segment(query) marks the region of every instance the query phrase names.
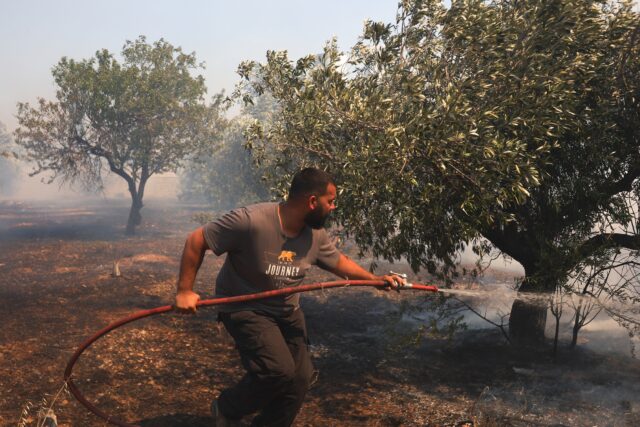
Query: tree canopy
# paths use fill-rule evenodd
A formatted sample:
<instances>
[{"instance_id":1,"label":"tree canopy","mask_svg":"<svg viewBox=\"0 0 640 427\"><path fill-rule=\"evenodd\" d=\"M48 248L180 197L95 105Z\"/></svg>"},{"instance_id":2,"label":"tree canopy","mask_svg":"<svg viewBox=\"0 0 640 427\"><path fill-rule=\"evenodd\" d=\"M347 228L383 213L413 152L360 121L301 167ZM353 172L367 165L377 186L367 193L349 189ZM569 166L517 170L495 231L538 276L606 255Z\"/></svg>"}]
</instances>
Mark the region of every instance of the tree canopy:
<instances>
[{"instance_id":1,"label":"tree canopy","mask_svg":"<svg viewBox=\"0 0 640 427\"><path fill-rule=\"evenodd\" d=\"M552 290L561 285L580 267L609 251L640 250L634 210L639 196L640 152L640 17L629 1L563 0L454 0L448 10L435 0L402 0L395 23L367 22L361 39L347 55L338 51L335 41L327 44L322 53L291 61L286 52L268 51L266 63L244 62L238 70L244 80L237 93L248 103L267 93L276 100L278 108L271 120L256 121L248 130L253 145L285 182L290 172L305 164L324 166L338 177L342 202L338 218L361 246L389 259L405 256L414 267L452 266L454 252L483 236L495 248L520 262L527 272L521 290ZM533 309L523 316L536 326L528 334L543 334L545 312Z\"/></svg>"},{"instance_id":2,"label":"tree canopy","mask_svg":"<svg viewBox=\"0 0 640 427\"><path fill-rule=\"evenodd\" d=\"M19 128L16 132L16 142L25 150L25 158L36 163L32 174L48 173L48 183L57 179L67 182L79 181L90 187L101 187L104 172L114 173L126 181L132 201L127 230L131 235L141 220L140 211L147 181L153 175L176 170L185 159L216 139L220 121L220 94L207 104L204 77L192 74L203 66L197 63L195 53L186 53L162 39L151 44L142 36L134 41L127 41L122 50L120 61L107 50L98 50L93 58L78 61L63 57L52 70L57 89L55 102L40 99L36 108L24 102L18 105Z\"/></svg>"}]
</instances>

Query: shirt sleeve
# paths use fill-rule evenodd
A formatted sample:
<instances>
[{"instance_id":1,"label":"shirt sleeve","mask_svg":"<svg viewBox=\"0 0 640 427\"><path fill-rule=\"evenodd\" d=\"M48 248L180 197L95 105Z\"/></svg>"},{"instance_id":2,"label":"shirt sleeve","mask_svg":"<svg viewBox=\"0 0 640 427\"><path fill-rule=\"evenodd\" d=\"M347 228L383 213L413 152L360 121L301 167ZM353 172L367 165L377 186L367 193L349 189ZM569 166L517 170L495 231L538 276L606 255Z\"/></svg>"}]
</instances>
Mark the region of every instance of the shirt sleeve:
<instances>
[{"instance_id":1,"label":"shirt sleeve","mask_svg":"<svg viewBox=\"0 0 640 427\"><path fill-rule=\"evenodd\" d=\"M217 256L227 252L234 252L240 250L241 244L246 240L249 229L250 220L245 208L238 208L227 213L221 217L213 221L206 224L203 228L204 237L208 245Z\"/></svg>"},{"instance_id":2,"label":"shirt sleeve","mask_svg":"<svg viewBox=\"0 0 640 427\"><path fill-rule=\"evenodd\" d=\"M318 253L316 261L316 265L323 269L336 267L340 258L340 253L330 239L325 229L320 229L318 232Z\"/></svg>"}]
</instances>

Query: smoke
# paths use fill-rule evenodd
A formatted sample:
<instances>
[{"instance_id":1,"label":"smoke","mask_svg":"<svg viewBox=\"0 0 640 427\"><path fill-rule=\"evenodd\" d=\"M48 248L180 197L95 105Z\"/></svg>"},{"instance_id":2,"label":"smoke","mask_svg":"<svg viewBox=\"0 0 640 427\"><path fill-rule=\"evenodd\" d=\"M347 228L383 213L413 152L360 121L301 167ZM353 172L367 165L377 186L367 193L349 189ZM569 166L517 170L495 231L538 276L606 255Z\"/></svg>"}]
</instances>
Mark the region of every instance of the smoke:
<instances>
[{"instance_id":1,"label":"smoke","mask_svg":"<svg viewBox=\"0 0 640 427\"><path fill-rule=\"evenodd\" d=\"M452 296L452 306L457 307L459 302L470 309L463 314L463 320L470 330L491 328L495 325L502 325L507 329L508 317L514 300L519 299L549 306L545 334L548 340L553 340L556 319L553 315L552 306L556 311L561 308L559 319L559 344L561 348L571 348L576 313L586 318L577 336L577 347L600 354L614 354L637 359L638 338L633 329L640 321L639 310L633 303L598 299L588 295L564 294L559 298L559 294L518 293L512 286L512 281L497 282L493 279L489 281L481 280L473 286L441 290L447 295ZM628 320L625 325L616 315Z\"/></svg>"},{"instance_id":2,"label":"smoke","mask_svg":"<svg viewBox=\"0 0 640 427\"><path fill-rule=\"evenodd\" d=\"M14 194L15 190L16 182L16 177L18 173L18 168L16 163L10 159L3 156L4 157L0 157L0 197L10 197Z\"/></svg>"},{"instance_id":3,"label":"smoke","mask_svg":"<svg viewBox=\"0 0 640 427\"><path fill-rule=\"evenodd\" d=\"M185 201L200 202L205 202L215 210L225 210L260 201L268 200L269 196L268 190L261 178L262 170L255 165L252 152L246 149L244 145L245 139L243 134L247 124L247 119L242 117L232 121L225 130L220 146L212 146L208 152L203 152L196 161L192 161L181 174L181 191L180 198Z\"/></svg>"},{"instance_id":4,"label":"smoke","mask_svg":"<svg viewBox=\"0 0 640 427\"><path fill-rule=\"evenodd\" d=\"M29 176L28 172L32 169L29 164L21 161L9 160L7 168L0 158L0 199L7 199L19 201L52 201L71 200L79 202L86 200L101 199L130 201L130 195L125 181L113 174L107 174L104 178L103 187L95 190L88 190L79 185L60 184L60 182L46 183L47 179L44 175ZM179 178L171 173L150 177L145 192L145 200L157 199L166 200L177 200ZM7 192L4 188L6 179Z\"/></svg>"}]
</instances>

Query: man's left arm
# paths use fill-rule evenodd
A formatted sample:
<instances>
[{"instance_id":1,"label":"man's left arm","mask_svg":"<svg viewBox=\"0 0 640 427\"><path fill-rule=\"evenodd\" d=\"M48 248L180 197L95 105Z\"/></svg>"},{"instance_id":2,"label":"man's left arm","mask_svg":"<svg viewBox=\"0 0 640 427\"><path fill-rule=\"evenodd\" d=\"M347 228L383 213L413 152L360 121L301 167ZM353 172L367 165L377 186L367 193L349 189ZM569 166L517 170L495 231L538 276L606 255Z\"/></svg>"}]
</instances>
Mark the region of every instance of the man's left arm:
<instances>
[{"instance_id":1,"label":"man's left arm","mask_svg":"<svg viewBox=\"0 0 640 427\"><path fill-rule=\"evenodd\" d=\"M366 270L344 254L340 253L339 259L335 267L326 266L325 269L342 278L350 280L381 280L388 283L389 287L384 288L385 290L396 289L404 284L405 281L402 277L394 275L387 275L377 276Z\"/></svg>"}]
</instances>

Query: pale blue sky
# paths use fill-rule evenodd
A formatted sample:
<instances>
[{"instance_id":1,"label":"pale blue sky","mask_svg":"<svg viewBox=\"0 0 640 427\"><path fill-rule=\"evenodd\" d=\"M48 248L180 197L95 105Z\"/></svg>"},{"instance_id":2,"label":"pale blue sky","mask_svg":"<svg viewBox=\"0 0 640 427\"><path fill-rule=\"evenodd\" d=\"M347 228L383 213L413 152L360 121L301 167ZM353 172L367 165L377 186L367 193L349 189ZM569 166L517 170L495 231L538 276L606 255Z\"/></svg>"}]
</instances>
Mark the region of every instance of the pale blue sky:
<instances>
[{"instance_id":1,"label":"pale blue sky","mask_svg":"<svg viewBox=\"0 0 640 427\"><path fill-rule=\"evenodd\" d=\"M105 48L118 54L125 41L145 34L150 42L162 37L189 52L195 51L198 59L206 63L205 76L210 95L222 89L231 91L238 78L234 71L241 60L248 59L263 60L267 50L288 50L292 58L319 51L327 40L336 35L341 49L349 49L361 33L363 22L368 18L389 22L395 19L397 0L335 0L313 1L276 0L270 1L248 0L243 1L205 0L170 1L166 0L118 0L110 1L84 0L0 0L0 119L11 132L16 126L16 103L22 101L35 102L37 97L54 98L55 89L50 70L63 55L77 59L90 58L98 49Z\"/></svg>"},{"instance_id":2,"label":"pale blue sky","mask_svg":"<svg viewBox=\"0 0 640 427\"><path fill-rule=\"evenodd\" d=\"M162 37L189 52L195 51L199 60L206 63L205 75L210 95L221 90L231 91L237 80L236 67L244 59L263 60L267 49L288 50L292 58L319 51L327 40L336 35L341 49L345 50L352 46L361 32L363 22L367 18L389 22L394 21L398 0L325 0L321 1L285 0L185 0L181 1L159 0L0 0L0 121L12 132L16 126L16 103L22 101L35 102L37 97L54 98L55 89L50 70L63 55L76 59L90 58L98 49L106 48L115 53L119 53L124 42L145 34L150 42Z\"/></svg>"}]
</instances>

